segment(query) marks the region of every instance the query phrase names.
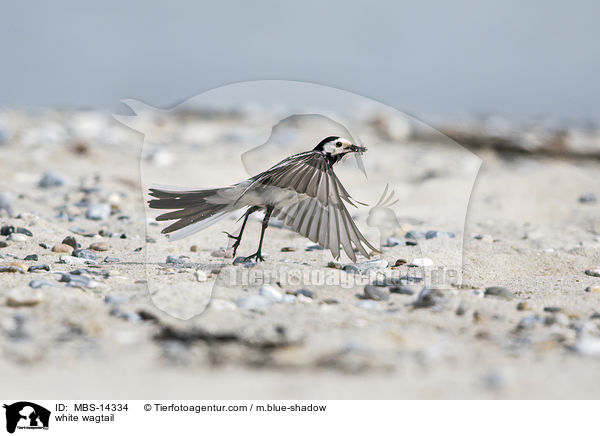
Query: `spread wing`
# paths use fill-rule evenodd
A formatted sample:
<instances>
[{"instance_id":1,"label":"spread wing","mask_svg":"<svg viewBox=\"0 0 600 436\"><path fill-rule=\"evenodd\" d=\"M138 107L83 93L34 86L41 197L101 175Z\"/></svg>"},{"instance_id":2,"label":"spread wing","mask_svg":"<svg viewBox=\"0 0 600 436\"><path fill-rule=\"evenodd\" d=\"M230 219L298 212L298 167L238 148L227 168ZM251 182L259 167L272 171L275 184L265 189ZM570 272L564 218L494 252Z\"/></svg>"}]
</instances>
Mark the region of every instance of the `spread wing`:
<instances>
[{"instance_id":1,"label":"spread wing","mask_svg":"<svg viewBox=\"0 0 600 436\"><path fill-rule=\"evenodd\" d=\"M293 230L331 251L336 259L340 254L340 245L351 260L356 261L354 247L367 258L371 256L367 249L376 250L361 233L352 219L343 202L356 206L336 175L324 154L318 150L294 155L255 177L252 184L256 188L274 187L292 193L293 199L276 206L273 216L277 217Z\"/></svg>"}]
</instances>

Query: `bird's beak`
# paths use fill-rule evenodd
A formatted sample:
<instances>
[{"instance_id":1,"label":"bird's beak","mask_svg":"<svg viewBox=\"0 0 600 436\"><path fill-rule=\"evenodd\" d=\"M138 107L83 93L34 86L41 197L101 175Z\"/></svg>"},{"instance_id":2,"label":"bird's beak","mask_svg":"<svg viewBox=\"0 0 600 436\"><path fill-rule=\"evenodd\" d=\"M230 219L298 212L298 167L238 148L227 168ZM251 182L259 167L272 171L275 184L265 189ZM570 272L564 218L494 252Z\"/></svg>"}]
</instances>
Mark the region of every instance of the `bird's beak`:
<instances>
[{"instance_id":1,"label":"bird's beak","mask_svg":"<svg viewBox=\"0 0 600 436\"><path fill-rule=\"evenodd\" d=\"M359 153L366 152L367 150L367 148L363 146L360 146L353 144L350 146L350 150L353 152L361 152Z\"/></svg>"}]
</instances>

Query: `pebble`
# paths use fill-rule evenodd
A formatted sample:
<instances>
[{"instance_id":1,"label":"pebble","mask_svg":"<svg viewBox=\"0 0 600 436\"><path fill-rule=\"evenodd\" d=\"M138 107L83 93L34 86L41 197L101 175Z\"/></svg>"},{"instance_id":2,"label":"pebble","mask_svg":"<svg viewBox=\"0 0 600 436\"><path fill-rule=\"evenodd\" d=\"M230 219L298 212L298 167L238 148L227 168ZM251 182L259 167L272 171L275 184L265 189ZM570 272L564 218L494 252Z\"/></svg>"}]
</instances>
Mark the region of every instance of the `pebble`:
<instances>
[{"instance_id":1,"label":"pebble","mask_svg":"<svg viewBox=\"0 0 600 436\"><path fill-rule=\"evenodd\" d=\"M186 260L178 256L170 255L168 255L165 262L168 264L185 264L186 262Z\"/></svg>"},{"instance_id":2,"label":"pebble","mask_svg":"<svg viewBox=\"0 0 600 436\"><path fill-rule=\"evenodd\" d=\"M96 288L99 284L98 282L86 276L66 273L63 273L59 281L67 283L67 286L76 287Z\"/></svg>"},{"instance_id":3,"label":"pebble","mask_svg":"<svg viewBox=\"0 0 600 436\"><path fill-rule=\"evenodd\" d=\"M56 245L52 247L52 252L61 253L66 253L70 255L73 252L74 248L70 245L65 244L61 243Z\"/></svg>"},{"instance_id":4,"label":"pebble","mask_svg":"<svg viewBox=\"0 0 600 436\"><path fill-rule=\"evenodd\" d=\"M62 186L65 182L63 177L56 173L49 171L44 173L42 177L38 182L38 187L45 188Z\"/></svg>"},{"instance_id":5,"label":"pebble","mask_svg":"<svg viewBox=\"0 0 600 436\"><path fill-rule=\"evenodd\" d=\"M409 266L420 267L424 267L433 266L433 262L431 259L427 258L415 258L410 262Z\"/></svg>"},{"instance_id":6,"label":"pebble","mask_svg":"<svg viewBox=\"0 0 600 436\"><path fill-rule=\"evenodd\" d=\"M366 300L362 300L357 303L356 302L356 307L358 307L367 310L379 310L381 309L380 305L381 304L376 301L371 299L364 299Z\"/></svg>"},{"instance_id":7,"label":"pebble","mask_svg":"<svg viewBox=\"0 0 600 436\"><path fill-rule=\"evenodd\" d=\"M416 308L425 308L435 306L443 302L445 297L443 289L437 288L425 288L422 289L413 305Z\"/></svg>"},{"instance_id":8,"label":"pebble","mask_svg":"<svg viewBox=\"0 0 600 436\"><path fill-rule=\"evenodd\" d=\"M230 301L222 299L215 298L211 300L209 304L209 308L219 311L232 310L230 311L237 310L237 308L236 304Z\"/></svg>"},{"instance_id":9,"label":"pebble","mask_svg":"<svg viewBox=\"0 0 600 436\"><path fill-rule=\"evenodd\" d=\"M509 290L503 287L495 286L491 287L486 288L484 295L487 297L492 296L500 298L507 300L511 300L517 297L516 296L515 294L514 294Z\"/></svg>"},{"instance_id":10,"label":"pebble","mask_svg":"<svg viewBox=\"0 0 600 436\"><path fill-rule=\"evenodd\" d=\"M586 194L582 194L579 198L579 202L582 203L595 203L597 200L597 198L595 194L593 193L584 193Z\"/></svg>"},{"instance_id":11,"label":"pebble","mask_svg":"<svg viewBox=\"0 0 600 436\"><path fill-rule=\"evenodd\" d=\"M492 243L494 242L494 238L489 234L486 234L482 235L476 235L474 238L478 240L480 240L484 242Z\"/></svg>"},{"instance_id":12,"label":"pebble","mask_svg":"<svg viewBox=\"0 0 600 436\"><path fill-rule=\"evenodd\" d=\"M409 287L400 285L401 286L394 286L390 287L390 292L393 293L403 295L413 295L414 293L413 289Z\"/></svg>"},{"instance_id":13,"label":"pebble","mask_svg":"<svg viewBox=\"0 0 600 436\"><path fill-rule=\"evenodd\" d=\"M534 326L542 321L542 318L538 315L534 315L530 316L527 316L521 319L516 327L518 331L519 330L528 330L533 328Z\"/></svg>"},{"instance_id":14,"label":"pebble","mask_svg":"<svg viewBox=\"0 0 600 436\"><path fill-rule=\"evenodd\" d=\"M13 265L10 265L6 266L0 266L0 273L4 272L17 273L17 272L21 273L25 273L27 270L27 268L23 269Z\"/></svg>"},{"instance_id":15,"label":"pebble","mask_svg":"<svg viewBox=\"0 0 600 436\"><path fill-rule=\"evenodd\" d=\"M52 247L48 244L46 243L41 243L39 245L41 248L48 249Z\"/></svg>"},{"instance_id":16,"label":"pebble","mask_svg":"<svg viewBox=\"0 0 600 436\"><path fill-rule=\"evenodd\" d=\"M318 244L314 243L307 243L305 250L306 251L318 251L323 250L323 247Z\"/></svg>"},{"instance_id":17,"label":"pebble","mask_svg":"<svg viewBox=\"0 0 600 436\"><path fill-rule=\"evenodd\" d=\"M517 310L520 311L527 311L532 309L530 305L526 302L519 302L516 307Z\"/></svg>"},{"instance_id":18,"label":"pebble","mask_svg":"<svg viewBox=\"0 0 600 436\"><path fill-rule=\"evenodd\" d=\"M258 291L259 296L265 297L266 298L273 302L279 302L282 300L283 296L279 291L272 286L267 284L262 286L261 286Z\"/></svg>"},{"instance_id":19,"label":"pebble","mask_svg":"<svg viewBox=\"0 0 600 436\"><path fill-rule=\"evenodd\" d=\"M32 237L33 235L33 233L29 230L26 228L21 227L17 227L15 231L15 233L23 234L27 236Z\"/></svg>"},{"instance_id":20,"label":"pebble","mask_svg":"<svg viewBox=\"0 0 600 436\"><path fill-rule=\"evenodd\" d=\"M333 298L327 298L321 301L323 302L321 303L330 305L339 304L339 301L337 299Z\"/></svg>"},{"instance_id":21,"label":"pebble","mask_svg":"<svg viewBox=\"0 0 600 436\"><path fill-rule=\"evenodd\" d=\"M302 294L297 294L299 295L295 296L297 302L302 303L309 304L313 303L314 300L312 298L306 297L306 296Z\"/></svg>"},{"instance_id":22,"label":"pebble","mask_svg":"<svg viewBox=\"0 0 600 436\"><path fill-rule=\"evenodd\" d=\"M190 247L190 251L193 252L198 252L199 250L199 249L198 245L193 245Z\"/></svg>"},{"instance_id":23,"label":"pebble","mask_svg":"<svg viewBox=\"0 0 600 436\"><path fill-rule=\"evenodd\" d=\"M8 243L4 241L0 241L0 248L4 248L8 246L9 245Z\"/></svg>"},{"instance_id":24,"label":"pebble","mask_svg":"<svg viewBox=\"0 0 600 436\"><path fill-rule=\"evenodd\" d=\"M101 241L90 244L89 249L95 251L101 252L108 251L109 249L109 245L107 242Z\"/></svg>"},{"instance_id":25,"label":"pebble","mask_svg":"<svg viewBox=\"0 0 600 436\"><path fill-rule=\"evenodd\" d=\"M65 255L61 255L59 259L59 263L69 264L80 265L86 264L86 259L72 256Z\"/></svg>"},{"instance_id":26,"label":"pebble","mask_svg":"<svg viewBox=\"0 0 600 436\"><path fill-rule=\"evenodd\" d=\"M236 300L236 305L243 309L255 311L261 311L272 305L273 301L268 298L261 295L250 295Z\"/></svg>"},{"instance_id":27,"label":"pebble","mask_svg":"<svg viewBox=\"0 0 600 436\"><path fill-rule=\"evenodd\" d=\"M27 261L37 261L38 259L38 255L36 254L33 254L25 256L24 260Z\"/></svg>"},{"instance_id":28,"label":"pebble","mask_svg":"<svg viewBox=\"0 0 600 436\"><path fill-rule=\"evenodd\" d=\"M573 351L579 354L586 356L591 356L593 357L600 356L600 338L595 337L583 336L577 341L573 347Z\"/></svg>"},{"instance_id":29,"label":"pebble","mask_svg":"<svg viewBox=\"0 0 600 436\"><path fill-rule=\"evenodd\" d=\"M304 289L299 289L295 291L294 291L293 295L296 296L302 295L308 298L314 299L315 297L315 295L313 291L306 289L302 288Z\"/></svg>"},{"instance_id":30,"label":"pebble","mask_svg":"<svg viewBox=\"0 0 600 436\"><path fill-rule=\"evenodd\" d=\"M88 208L86 212L86 218L93 220L103 220L109 217L111 210L111 206L107 203L101 203L99 204L93 205Z\"/></svg>"},{"instance_id":31,"label":"pebble","mask_svg":"<svg viewBox=\"0 0 600 436\"><path fill-rule=\"evenodd\" d=\"M28 240L28 238L25 234L19 233L13 233L9 235L9 240L16 242L24 242Z\"/></svg>"},{"instance_id":32,"label":"pebble","mask_svg":"<svg viewBox=\"0 0 600 436\"><path fill-rule=\"evenodd\" d=\"M390 292L387 288L371 285L366 285L364 288L364 296L369 299L377 301L385 301L389 300L390 296Z\"/></svg>"},{"instance_id":33,"label":"pebble","mask_svg":"<svg viewBox=\"0 0 600 436\"><path fill-rule=\"evenodd\" d=\"M0 228L0 235L4 236L8 236L13 233L14 233L15 229L14 226L10 225L5 225Z\"/></svg>"},{"instance_id":34,"label":"pebble","mask_svg":"<svg viewBox=\"0 0 600 436\"><path fill-rule=\"evenodd\" d=\"M36 290L29 288L14 288L7 293L6 301L6 305L12 307L30 307L36 305L42 301L43 297L42 293Z\"/></svg>"},{"instance_id":35,"label":"pebble","mask_svg":"<svg viewBox=\"0 0 600 436\"><path fill-rule=\"evenodd\" d=\"M544 311L550 313L557 313L562 312L563 309L557 306L548 306L543 308Z\"/></svg>"},{"instance_id":36,"label":"pebble","mask_svg":"<svg viewBox=\"0 0 600 436\"><path fill-rule=\"evenodd\" d=\"M204 271L200 270L196 270L194 274L195 277L198 282L203 282L207 281L208 277L206 273Z\"/></svg>"},{"instance_id":37,"label":"pebble","mask_svg":"<svg viewBox=\"0 0 600 436\"><path fill-rule=\"evenodd\" d=\"M590 286L585 289L586 292L592 292L596 293L600 292L600 285L592 285L594 286Z\"/></svg>"},{"instance_id":38,"label":"pebble","mask_svg":"<svg viewBox=\"0 0 600 436\"><path fill-rule=\"evenodd\" d=\"M398 245L402 243L403 242L399 239L394 237L388 237L384 246L387 247L393 247Z\"/></svg>"},{"instance_id":39,"label":"pebble","mask_svg":"<svg viewBox=\"0 0 600 436\"><path fill-rule=\"evenodd\" d=\"M596 277L600 277L600 267L597 267L593 268L585 270L585 274L591 276Z\"/></svg>"},{"instance_id":40,"label":"pebble","mask_svg":"<svg viewBox=\"0 0 600 436\"><path fill-rule=\"evenodd\" d=\"M29 282L29 286L32 288L40 288L46 286L53 286L55 285L51 282L44 280L34 279Z\"/></svg>"},{"instance_id":41,"label":"pebble","mask_svg":"<svg viewBox=\"0 0 600 436\"><path fill-rule=\"evenodd\" d=\"M35 265L29 266L28 271L28 272L32 272L41 270L46 271L50 271L50 265L46 264L42 264L40 265Z\"/></svg>"},{"instance_id":42,"label":"pebble","mask_svg":"<svg viewBox=\"0 0 600 436\"><path fill-rule=\"evenodd\" d=\"M461 301L458 306L455 313L457 316L461 316L465 314L469 309L469 305L467 302L463 301Z\"/></svg>"},{"instance_id":43,"label":"pebble","mask_svg":"<svg viewBox=\"0 0 600 436\"><path fill-rule=\"evenodd\" d=\"M455 234L451 232L442 232L434 230L430 230L425 233L425 239L431 239L435 238L439 236L446 236L450 238L455 238Z\"/></svg>"},{"instance_id":44,"label":"pebble","mask_svg":"<svg viewBox=\"0 0 600 436\"><path fill-rule=\"evenodd\" d=\"M97 260L97 256L93 251L86 249L77 249L72 252L72 256L83 259L92 260Z\"/></svg>"},{"instance_id":45,"label":"pebble","mask_svg":"<svg viewBox=\"0 0 600 436\"><path fill-rule=\"evenodd\" d=\"M339 270L343 269L343 265L341 263L334 261L329 261L327 265L328 268L338 269Z\"/></svg>"},{"instance_id":46,"label":"pebble","mask_svg":"<svg viewBox=\"0 0 600 436\"><path fill-rule=\"evenodd\" d=\"M110 315L115 317L129 322L136 323L143 320L137 312L123 310L118 307L113 307L110 311Z\"/></svg>"},{"instance_id":47,"label":"pebble","mask_svg":"<svg viewBox=\"0 0 600 436\"><path fill-rule=\"evenodd\" d=\"M567 315L563 313L556 313L551 316L546 317L544 320L545 325L550 326L556 324L565 327L569 325L570 323L569 319Z\"/></svg>"},{"instance_id":48,"label":"pebble","mask_svg":"<svg viewBox=\"0 0 600 436\"><path fill-rule=\"evenodd\" d=\"M404 259L397 259L395 262L394 266L401 266L407 263L408 262Z\"/></svg>"},{"instance_id":49,"label":"pebble","mask_svg":"<svg viewBox=\"0 0 600 436\"><path fill-rule=\"evenodd\" d=\"M296 248L292 247L282 247L281 250L281 252L295 252L296 250Z\"/></svg>"},{"instance_id":50,"label":"pebble","mask_svg":"<svg viewBox=\"0 0 600 436\"><path fill-rule=\"evenodd\" d=\"M104 258L103 262L108 263L116 263L120 262L120 258L108 256Z\"/></svg>"},{"instance_id":51,"label":"pebble","mask_svg":"<svg viewBox=\"0 0 600 436\"><path fill-rule=\"evenodd\" d=\"M360 271L358 267L354 265L350 264L342 266L342 270L348 273L353 273L357 274L361 272Z\"/></svg>"},{"instance_id":52,"label":"pebble","mask_svg":"<svg viewBox=\"0 0 600 436\"><path fill-rule=\"evenodd\" d=\"M233 250L231 249L220 248L211 252L211 256L215 257L232 258L233 256Z\"/></svg>"}]
</instances>

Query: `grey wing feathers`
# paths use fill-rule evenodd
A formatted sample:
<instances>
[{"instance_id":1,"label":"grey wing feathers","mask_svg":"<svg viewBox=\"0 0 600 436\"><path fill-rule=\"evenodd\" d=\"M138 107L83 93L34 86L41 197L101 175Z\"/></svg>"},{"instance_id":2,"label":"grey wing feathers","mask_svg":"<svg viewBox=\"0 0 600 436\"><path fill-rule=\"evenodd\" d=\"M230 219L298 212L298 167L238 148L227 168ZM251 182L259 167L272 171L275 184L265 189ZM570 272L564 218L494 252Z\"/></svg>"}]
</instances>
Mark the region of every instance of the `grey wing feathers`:
<instances>
[{"instance_id":1,"label":"grey wing feathers","mask_svg":"<svg viewBox=\"0 0 600 436\"><path fill-rule=\"evenodd\" d=\"M307 197L292 205L278 209L273 214L279 218L290 228L325 248L330 249L334 257L338 258L340 254L340 246L352 261L356 261L354 247L367 258L371 256L365 247L376 250L366 239L358 229L345 206L344 201L354 205L349 195L327 162L325 156L318 152L314 152L286 165L280 165L256 177L258 183L290 188L301 194L306 194Z\"/></svg>"}]
</instances>

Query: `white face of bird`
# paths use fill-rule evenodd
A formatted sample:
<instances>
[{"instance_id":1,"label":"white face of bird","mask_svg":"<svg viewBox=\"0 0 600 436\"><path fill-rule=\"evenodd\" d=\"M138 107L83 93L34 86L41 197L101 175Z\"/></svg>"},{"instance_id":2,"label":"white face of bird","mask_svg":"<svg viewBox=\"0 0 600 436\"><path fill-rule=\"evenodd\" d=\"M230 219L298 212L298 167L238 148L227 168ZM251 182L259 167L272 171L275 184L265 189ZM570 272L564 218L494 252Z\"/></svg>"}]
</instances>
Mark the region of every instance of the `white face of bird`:
<instances>
[{"instance_id":1,"label":"white face of bird","mask_svg":"<svg viewBox=\"0 0 600 436\"><path fill-rule=\"evenodd\" d=\"M367 151L365 147L358 146L354 144L350 141L346 139L339 137L335 137L323 144L323 151L328 154L332 155L336 155L348 153L353 152L362 152Z\"/></svg>"}]
</instances>

